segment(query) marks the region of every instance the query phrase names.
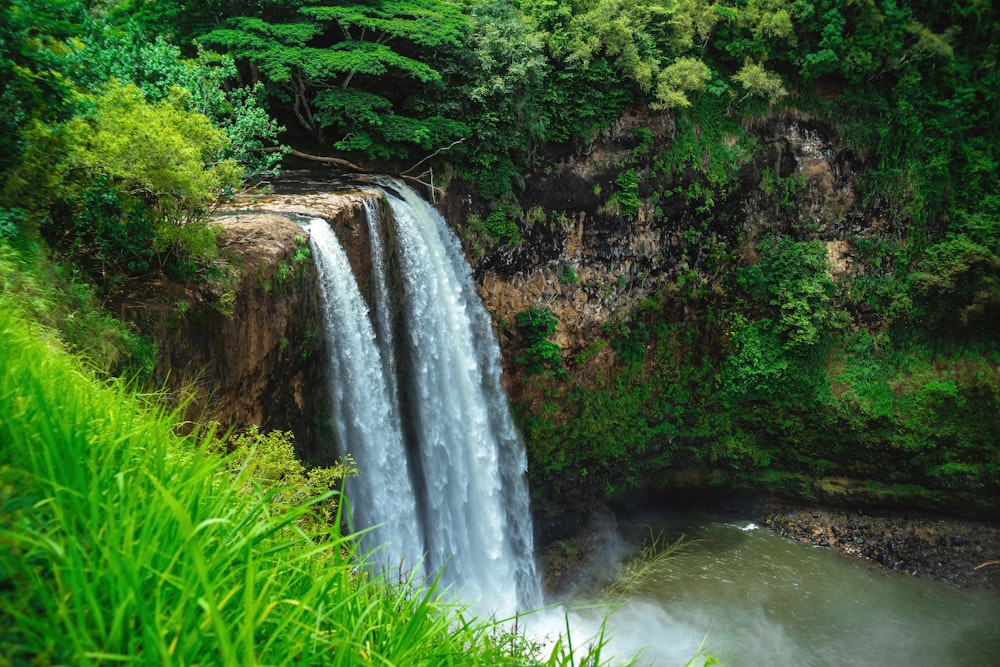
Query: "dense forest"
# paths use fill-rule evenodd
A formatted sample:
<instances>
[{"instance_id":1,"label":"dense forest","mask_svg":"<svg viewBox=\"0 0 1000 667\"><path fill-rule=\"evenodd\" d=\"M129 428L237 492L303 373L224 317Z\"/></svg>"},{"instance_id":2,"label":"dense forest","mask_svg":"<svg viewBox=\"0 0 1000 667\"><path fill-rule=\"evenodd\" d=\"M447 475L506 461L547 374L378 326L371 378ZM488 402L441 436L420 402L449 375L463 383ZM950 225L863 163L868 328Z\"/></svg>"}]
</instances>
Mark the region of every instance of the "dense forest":
<instances>
[{"instance_id":1,"label":"dense forest","mask_svg":"<svg viewBox=\"0 0 1000 667\"><path fill-rule=\"evenodd\" d=\"M320 0L13 0L0 9L0 272L3 281L0 407L0 649L11 664L55 662L253 660L254 633L304 631L273 644L275 662L311 662L336 643L337 617L318 627L264 603L273 567L298 573L284 597L310 604L332 586L351 591L360 610L388 587L352 576L335 524L335 480L299 478L308 507L244 478L240 443L209 440L229 458L193 455L199 436L177 436L145 390L158 351L152 339L106 312L130 281L156 273L183 282L230 281L232 267L220 259L210 216L217 203L254 187L291 159L408 177L442 193L461 186L474 202L476 215L452 221L479 254L510 252L531 243L533 224L555 225L561 211L530 209L525 185L563 145L580 151L628 111L669 119L670 137L635 127L629 157L611 166L615 176L592 189L603 213L626 225L640 215L667 226L674 211L692 260L667 288L645 294L640 307L607 322L601 334L565 351L551 340L560 322L542 303L501 324L516 373L515 405L529 452L529 478L536 489L620 500L686 487L754 490L996 517L1000 480L1000 71L1000 22L991 1L892 0L373 0L345 3ZM777 117L821 125L855 161L854 212L879 224L843 237L858 268L847 281L830 274L822 226L795 217L802 175L764 170L752 184L772 223L752 238L739 230L746 167L763 148L756 130ZM222 515L248 517L225 536L207 513L133 564L101 551L110 579L70 599L93 543L128 540L151 506L114 504L135 469L146 494L178 515L208 494ZM472 664L527 660L519 640L470 624L467 633L440 648ZM405 591L379 608L384 615L431 619L417 643L434 647L455 621L430 600L406 598ZM350 656L387 650L389 635L416 637L415 625L351 639ZM191 540L228 544L212 563L179 561ZM178 595L135 610L151 572ZM261 449L289 447L287 434L252 434ZM229 629L235 599L259 624ZM58 455L80 423L94 426L71 442L80 467ZM164 476L163 462L193 460L184 480ZM123 512L115 536L104 530L108 511ZM607 349L614 355L596 377L590 362ZM83 618L93 622L94 637L72 634ZM101 456L84 453L95 441L115 444ZM233 638L209 650L195 636ZM241 532L252 517L267 515L260 531ZM400 642L393 659L408 660L413 645ZM205 616L170 617L171 604ZM441 664L443 652L407 664ZM250 567L252 586L235 585ZM560 280L576 284L569 266Z\"/></svg>"}]
</instances>

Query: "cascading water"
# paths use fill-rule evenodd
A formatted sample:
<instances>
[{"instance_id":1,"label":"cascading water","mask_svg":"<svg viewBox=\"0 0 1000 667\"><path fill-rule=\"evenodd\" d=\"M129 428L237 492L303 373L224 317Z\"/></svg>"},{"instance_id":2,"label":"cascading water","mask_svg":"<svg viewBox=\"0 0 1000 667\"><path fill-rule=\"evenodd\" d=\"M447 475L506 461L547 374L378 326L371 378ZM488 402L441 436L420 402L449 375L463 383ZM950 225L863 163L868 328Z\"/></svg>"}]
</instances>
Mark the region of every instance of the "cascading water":
<instances>
[{"instance_id":1,"label":"cascading water","mask_svg":"<svg viewBox=\"0 0 1000 667\"><path fill-rule=\"evenodd\" d=\"M381 549L375 558L383 567L410 570L418 566L423 554L417 510L400 427L398 405L384 371L383 353L379 346L363 299L345 253L329 225L323 219L314 219L309 225L310 241L315 256L324 308L325 330L329 352L329 388L336 434L346 453L352 455L363 474L351 483L351 511L356 530L368 529L361 543L366 551Z\"/></svg>"},{"instance_id":2,"label":"cascading water","mask_svg":"<svg viewBox=\"0 0 1000 667\"><path fill-rule=\"evenodd\" d=\"M463 599L488 601L494 608L508 611L534 609L541 603L540 587L535 569L527 488L523 478L527 462L500 383L500 356L488 315L474 289L471 273L458 241L440 214L411 189L400 185L385 188L395 221L398 255L404 287L404 311L413 425L421 462L425 501L426 546L430 571L443 570L442 580L460 589Z\"/></svg>"},{"instance_id":3,"label":"cascading water","mask_svg":"<svg viewBox=\"0 0 1000 667\"><path fill-rule=\"evenodd\" d=\"M500 355L488 315L479 298L459 242L438 212L409 188L395 181L381 181L393 217L396 261L400 271L400 318L392 322L383 249L372 246L376 327L372 324L343 253L326 224L314 223L310 228L323 282L331 356L331 390L337 409L337 433L343 450L354 454L361 475L348 488L356 528L374 527L368 542L384 541L389 554L414 564L414 554L422 554L426 575L437 576L477 613L506 615L538 608L542 601L535 563L525 475L526 458L502 389ZM378 209L368 206L372 244L380 244ZM394 361L397 337L403 359ZM341 268L336 272L322 268L331 262ZM333 261L322 257L328 253L344 258ZM404 448L402 433L413 440ZM413 460L406 464L405 449Z\"/></svg>"}]
</instances>

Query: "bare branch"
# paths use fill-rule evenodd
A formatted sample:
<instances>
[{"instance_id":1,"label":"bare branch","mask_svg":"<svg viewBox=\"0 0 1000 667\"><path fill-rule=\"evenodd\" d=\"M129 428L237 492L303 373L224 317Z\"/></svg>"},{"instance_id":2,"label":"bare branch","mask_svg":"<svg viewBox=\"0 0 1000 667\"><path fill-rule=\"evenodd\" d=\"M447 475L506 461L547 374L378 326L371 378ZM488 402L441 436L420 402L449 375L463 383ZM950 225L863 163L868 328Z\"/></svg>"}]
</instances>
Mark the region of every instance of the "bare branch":
<instances>
[{"instance_id":1,"label":"bare branch","mask_svg":"<svg viewBox=\"0 0 1000 667\"><path fill-rule=\"evenodd\" d=\"M465 141L465 137L455 141L451 144L445 147L441 148L417 162L413 165L400 173L401 176L409 173L428 160L445 151L449 150L455 146Z\"/></svg>"}]
</instances>

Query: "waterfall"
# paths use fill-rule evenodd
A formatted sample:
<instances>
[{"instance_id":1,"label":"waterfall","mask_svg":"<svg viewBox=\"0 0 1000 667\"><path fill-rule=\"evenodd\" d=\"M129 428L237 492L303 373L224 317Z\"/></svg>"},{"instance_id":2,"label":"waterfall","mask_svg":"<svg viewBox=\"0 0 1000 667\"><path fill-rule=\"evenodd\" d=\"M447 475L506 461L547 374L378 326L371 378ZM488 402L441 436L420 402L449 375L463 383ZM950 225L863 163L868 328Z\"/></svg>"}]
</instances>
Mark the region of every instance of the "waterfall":
<instances>
[{"instance_id":1,"label":"waterfall","mask_svg":"<svg viewBox=\"0 0 1000 667\"><path fill-rule=\"evenodd\" d=\"M470 270L458 241L439 213L411 189L397 181L379 181L391 209L394 245L384 250L379 232L382 221L377 207L367 206L373 259L374 327L345 260L322 258L327 253L345 255L330 233L335 251L324 240L330 229L324 224L310 225L318 264L338 263L349 275L321 270L321 281L333 283L324 289L331 357L331 393L339 408L337 436L344 451L354 454L360 475L348 488L356 528L374 527L368 540L386 540L388 553L413 564L413 553L422 554L425 574L437 577L476 613L505 615L539 608L542 598L534 560L524 448L513 422L501 383L500 354L489 316L475 290ZM397 294L399 317L393 321L385 258L391 252L399 270Z\"/></svg>"},{"instance_id":2,"label":"waterfall","mask_svg":"<svg viewBox=\"0 0 1000 667\"><path fill-rule=\"evenodd\" d=\"M400 426L398 405L384 371L386 367L365 303L345 253L329 225L323 219L314 219L309 223L310 241L315 257L324 309L325 332L329 354L329 388L335 433L345 453L352 456L362 474L351 482L351 513L355 528L369 530L361 539L365 551L380 549L374 556L385 568L411 570L419 565L423 554L417 510Z\"/></svg>"},{"instance_id":3,"label":"waterfall","mask_svg":"<svg viewBox=\"0 0 1000 667\"><path fill-rule=\"evenodd\" d=\"M409 187L397 186L385 190L396 222L397 250L404 286L404 311L413 425L421 462L424 489L427 562L433 572L443 567L442 581L458 588L466 600L488 600L499 609L522 611L539 606L542 598L535 569L527 487L524 478L527 461L501 386L500 354L488 315L474 287L470 269L458 241L440 214Z\"/></svg>"}]
</instances>

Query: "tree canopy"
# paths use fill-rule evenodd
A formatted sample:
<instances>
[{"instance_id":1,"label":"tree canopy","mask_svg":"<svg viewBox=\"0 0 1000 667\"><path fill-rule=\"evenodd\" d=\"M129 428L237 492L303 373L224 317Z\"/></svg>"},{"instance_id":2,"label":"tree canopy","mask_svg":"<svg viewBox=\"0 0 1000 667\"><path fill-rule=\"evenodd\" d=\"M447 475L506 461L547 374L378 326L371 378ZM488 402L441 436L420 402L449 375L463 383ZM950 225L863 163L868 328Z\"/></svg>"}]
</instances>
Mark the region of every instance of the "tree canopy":
<instances>
[{"instance_id":1,"label":"tree canopy","mask_svg":"<svg viewBox=\"0 0 1000 667\"><path fill-rule=\"evenodd\" d=\"M590 139L631 105L684 117L696 106L734 117L766 114L770 108L795 108L831 123L849 144L873 158L869 187L892 192L935 244L943 239L953 222L966 215L995 215L1000 157L996 155L998 23L991 3L876 0L843 3L832 0L421 0L279 0L188 2L184 0L57 1L15 0L0 10L0 99L7 110L0 122L0 183L6 208L17 208L18 179L40 167L37 155L73 137L74 118L93 124L95 102L114 81L135 86L146 107L167 113L161 103L169 98L182 125L187 112L203 115L228 137L217 157L236 160L248 173L270 170L282 156L282 141L305 151L397 172L415 164L444 167L475 182L484 196L507 207L536 148L545 142Z\"/></svg>"}]
</instances>

